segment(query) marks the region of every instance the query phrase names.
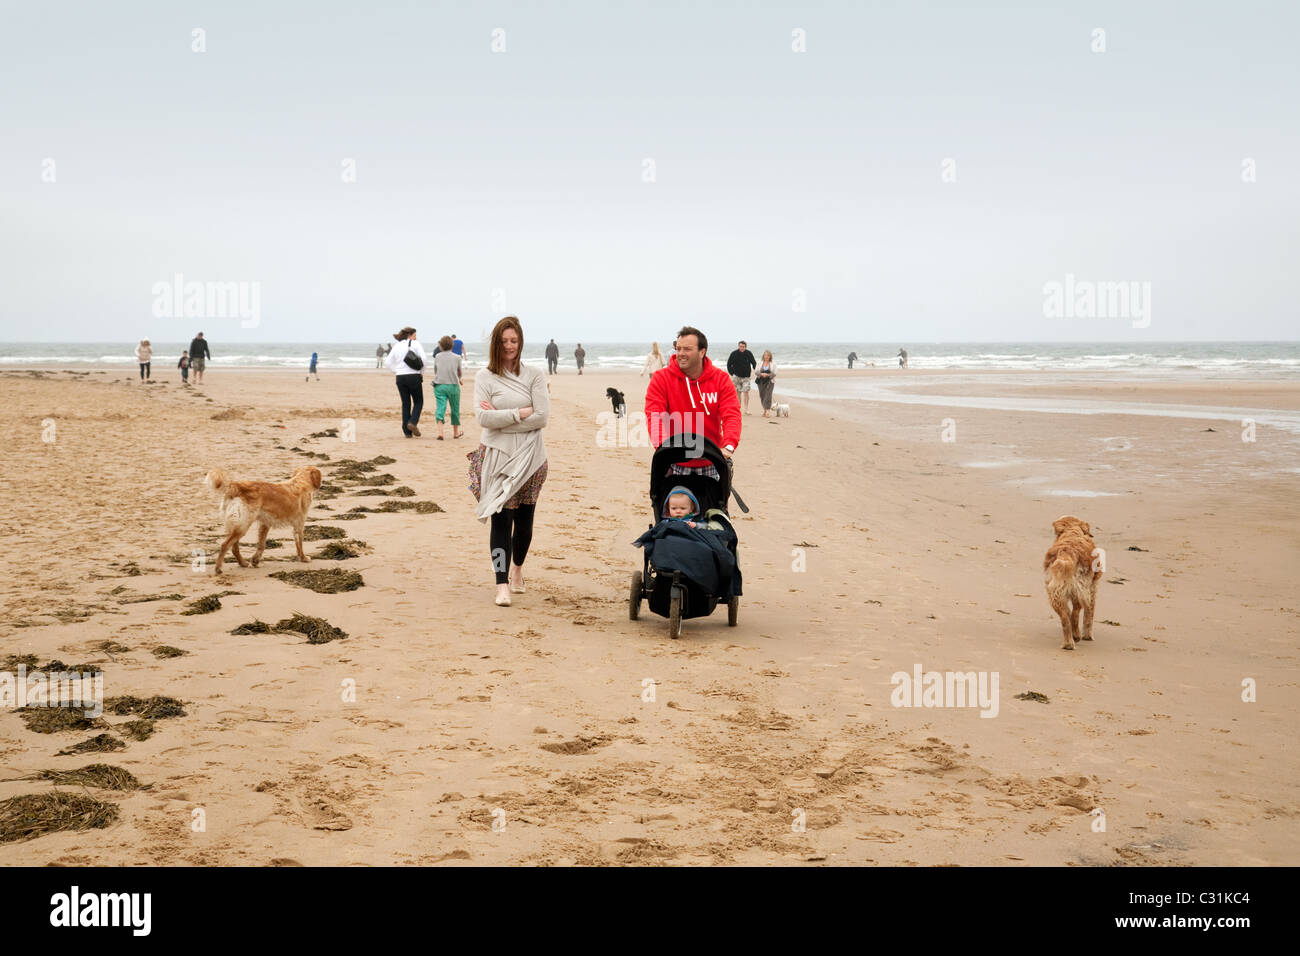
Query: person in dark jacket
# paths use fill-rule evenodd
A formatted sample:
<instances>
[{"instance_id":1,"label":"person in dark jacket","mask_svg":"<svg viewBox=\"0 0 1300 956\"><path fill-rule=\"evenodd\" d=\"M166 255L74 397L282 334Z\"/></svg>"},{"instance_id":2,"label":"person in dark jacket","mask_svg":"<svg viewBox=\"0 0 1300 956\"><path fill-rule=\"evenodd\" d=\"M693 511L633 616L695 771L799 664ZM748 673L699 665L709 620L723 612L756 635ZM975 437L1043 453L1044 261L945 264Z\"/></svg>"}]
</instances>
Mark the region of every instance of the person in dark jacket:
<instances>
[{"instance_id":1,"label":"person in dark jacket","mask_svg":"<svg viewBox=\"0 0 1300 956\"><path fill-rule=\"evenodd\" d=\"M194 385L202 384L206 361L211 355L207 341L204 337L204 333L200 331L191 342L188 350L190 359L190 367L194 374Z\"/></svg>"},{"instance_id":2,"label":"person in dark jacket","mask_svg":"<svg viewBox=\"0 0 1300 956\"><path fill-rule=\"evenodd\" d=\"M752 352L747 349L746 341L740 341L736 350L731 353L727 362L727 370L736 389L737 396L742 402L744 414L748 414L748 405L751 386L751 378L757 362Z\"/></svg>"},{"instance_id":3,"label":"person in dark jacket","mask_svg":"<svg viewBox=\"0 0 1300 956\"><path fill-rule=\"evenodd\" d=\"M579 375L581 375L584 366L586 351L579 342L574 353Z\"/></svg>"},{"instance_id":4,"label":"person in dark jacket","mask_svg":"<svg viewBox=\"0 0 1300 956\"><path fill-rule=\"evenodd\" d=\"M548 374L556 374L558 366L559 352L558 346L552 338L546 348L545 353L548 369Z\"/></svg>"}]
</instances>

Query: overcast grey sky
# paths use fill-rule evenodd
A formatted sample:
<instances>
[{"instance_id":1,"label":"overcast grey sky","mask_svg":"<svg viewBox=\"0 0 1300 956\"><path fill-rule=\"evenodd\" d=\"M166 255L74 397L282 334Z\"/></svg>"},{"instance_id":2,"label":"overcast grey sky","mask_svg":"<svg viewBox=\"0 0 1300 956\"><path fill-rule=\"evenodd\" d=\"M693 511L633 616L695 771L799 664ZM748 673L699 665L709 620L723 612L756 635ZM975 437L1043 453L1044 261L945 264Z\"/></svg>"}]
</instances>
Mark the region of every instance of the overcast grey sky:
<instances>
[{"instance_id":1,"label":"overcast grey sky","mask_svg":"<svg viewBox=\"0 0 1300 956\"><path fill-rule=\"evenodd\" d=\"M628 2L417 3L264 2L4 3L0 50L0 258L4 271L0 339L182 340L204 325L228 341L373 341L405 321L476 334L506 312L518 313L533 339L665 340L685 321L716 337L862 341L1296 339L1295 279L1300 243L1300 59L1294 52L1300 6L1287 2L890 3ZM1043 286L1071 274L1081 280L1151 282L1150 327L1120 319L1045 318ZM260 324L154 316L154 284L180 273L186 280L259 282ZM806 52L794 52L793 30L805 30ZM343 182L343 160L355 160L355 182ZM1243 161L1253 160L1257 182L1243 182ZM942 181L946 158L955 161L956 182ZM200 28L207 51L192 51Z\"/></svg>"}]
</instances>

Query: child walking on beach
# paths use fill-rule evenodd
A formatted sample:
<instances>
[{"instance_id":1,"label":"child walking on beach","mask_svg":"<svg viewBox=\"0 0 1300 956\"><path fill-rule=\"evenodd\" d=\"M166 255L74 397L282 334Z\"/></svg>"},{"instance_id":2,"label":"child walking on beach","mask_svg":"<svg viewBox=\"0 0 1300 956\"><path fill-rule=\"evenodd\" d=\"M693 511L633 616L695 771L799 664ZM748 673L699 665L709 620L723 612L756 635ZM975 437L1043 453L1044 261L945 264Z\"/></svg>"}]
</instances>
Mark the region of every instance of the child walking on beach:
<instances>
[{"instance_id":1,"label":"child walking on beach","mask_svg":"<svg viewBox=\"0 0 1300 956\"><path fill-rule=\"evenodd\" d=\"M188 350L183 351L177 366L181 372L183 384L188 385L189 367L189 355Z\"/></svg>"},{"instance_id":2,"label":"child walking on beach","mask_svg":"<svg viewBox=\"0 0 1300 956\"><path fill-rule=\"evenodd\" d=\"M318 355L315 351L311 354L308 374L304 380L309 382L312 375L315 375L317 380L319 381L319 376L317 371L318 359Z\"/></svg>"}]
</instances>

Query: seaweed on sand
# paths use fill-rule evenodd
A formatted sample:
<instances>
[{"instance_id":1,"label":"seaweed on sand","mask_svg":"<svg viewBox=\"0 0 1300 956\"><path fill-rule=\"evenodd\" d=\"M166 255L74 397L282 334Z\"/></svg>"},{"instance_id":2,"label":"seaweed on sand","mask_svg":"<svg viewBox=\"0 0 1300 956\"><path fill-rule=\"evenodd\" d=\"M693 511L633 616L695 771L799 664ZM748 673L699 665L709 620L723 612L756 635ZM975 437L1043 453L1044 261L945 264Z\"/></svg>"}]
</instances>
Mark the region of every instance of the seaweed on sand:
<instances>
[{"instance_id":1,"label":"seaweed on sand","mask_svg":"<svg viewBox=\"0 0 1300 956\"><path fill-rule=\"evenodd\" d=\"M46 780L57 786L86 786L119 791L130 791L142 789L142 785L134 775L122 768L105 764L92 764L83 767L69 770L45 769L23 777L13 778L5 782L39 780Z\"/></svg>"},{"instance_id":2,"label":"seaweed on sand","mask_svg":"<svg viewBox=\"0 0 1300 956\"><path fill-rule=\"evenodd\" d=\"M126 746L120 739L107 733L102 733L70 747L57 752L57 756L72 755L90 752L110 752L124 750Z\"/></svg>"},{"instance_id":3,"label":"seaweed on sand","mask_svg":"<svg viewBox=\"0 0 1300 956\"><path fill-rule=\"evenodd\" d=\"M107 698L103 703L104 710L117 716L134 715L147 719L156 719L187 716L182 702L175 698L164 696L155 696L145 699L129 695Z\"/></svg>"},{"instance_id":4,"label":"seaweed on sand","mask_svg":"<svg viewBox=\"0 0 1300 956\"><path fill-rule=\"evenodd\" d=\"M54 791L47 793L20 795L0 802L0 843L12 842L32 839L49 833L107 827L117 819L120 809L115 805L83 794L72 792Z\"/></svg>"},{"instance_id":5,"label":"seaweed on sand","mask_svg":"<svg viewBox=\"0 0 1300 956\"><path fill-rule=\"evenodd\" d=\"M364 585L364 581L358 572L335 568L325 570L300 570L275 572L268 576L293 585L307 588L318 593L335 593L355 590Z\"/></svg>"},{"instance_id":6,"label":"seaweed on sand","mask_svg":"<svg viewBox=\"0 0 1300 956\"><path fill-rule=\"evenodd\" d=\"M221 603L218 595L214 594L201 597L188 603L188 609L180 613L183 615L194 615L210 613L215 611L221 608Z\"/></svg>"},{"instance_id":7,"label":"seaweed on sand","mask_svg":"<svg viewBox=\"0 0 1300 956\"><path fill-rule=\"evenodd\" d=\"M312 556L312 557L329 560L345 560L358 557L363 553L362 549L366 547L365 542L355 541L331 541L325 545Z\"/></svg>"},{"instance_id":8,"label":"seaweed on sand","mask_svg":"<svg viewBox=\"0 0 1300 956\"><path fill-rule=\"evenodd\" d=\"M343 639L348 636L346 632L321 618L304 615L295 611L292 617L280 621L276 626L276 630L297 632L307 636L309 644L321 644L336 640Z\"/></svg>"}]
</instances>

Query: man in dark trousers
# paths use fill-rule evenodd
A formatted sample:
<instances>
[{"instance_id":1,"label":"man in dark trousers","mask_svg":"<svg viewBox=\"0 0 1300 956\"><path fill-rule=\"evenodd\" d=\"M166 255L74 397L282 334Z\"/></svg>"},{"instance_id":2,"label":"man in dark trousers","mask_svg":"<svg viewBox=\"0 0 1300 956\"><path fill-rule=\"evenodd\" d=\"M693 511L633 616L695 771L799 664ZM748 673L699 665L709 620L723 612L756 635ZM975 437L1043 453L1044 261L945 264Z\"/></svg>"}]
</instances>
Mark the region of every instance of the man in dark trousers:
<instances>
[{"instance_id":1,"label":"man in dark trousers","mask_svg":"<svg viewBox=\"0 0 1300 956\"><path fill-rule=\"evenodd\" d=\"M581 375L584 366L586 351L579 342L574 353L579 375Z\"/></svg>"},{"instance_id":2,"label":"man in dark trousers","mask_svg":"<svg viewBox=\"0 0 1300 956\"><path fill-rule=\"evenodd\" d=\"M548 366L548 374L556 374L558 366L559 352L558 346L552 337L545 351L545 355Z\"/></svg>"},{"instance_id":3,"label":"man in dark trousers","mask_svg":"<svg viewBox=\"0 0 1300 956\"><path fill-rule=\"evenodd\" d=\"M211 357L207 341L204 337L204 333L200 331L191 342L189 349L190 367L194 374L194 382L196 386L202 384L206 361Z\"/></svg>"},{"instance_id":4,"label":"man in dark trousers","mask_svg":"<svg viewBox=\"0 0 1300 956\"><path fill-rule=\"evenodd\" d=\"M752 376L757 363L753 353L747 349L746 341L740 341L737 348L730 355L727 362L727 371L730 376L737 393L737 397L743 401L743 411L747 416Z\"/></svg>"}]
</instances>

